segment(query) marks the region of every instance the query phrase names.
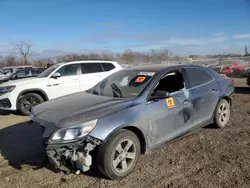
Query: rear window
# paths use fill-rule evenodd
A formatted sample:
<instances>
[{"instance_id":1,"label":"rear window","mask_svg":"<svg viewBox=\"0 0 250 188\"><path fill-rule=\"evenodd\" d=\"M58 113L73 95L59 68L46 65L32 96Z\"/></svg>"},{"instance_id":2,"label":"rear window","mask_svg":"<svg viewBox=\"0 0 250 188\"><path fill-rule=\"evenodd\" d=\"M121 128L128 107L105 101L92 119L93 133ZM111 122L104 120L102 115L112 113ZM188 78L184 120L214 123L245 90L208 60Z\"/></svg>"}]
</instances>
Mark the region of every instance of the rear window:
<instances>
[{"instance_id":1,"label":"rear window","mask_svg":"<svg viewBox=\"0 0 250 188\"><path fill-rule=\"evenodd\" d=\"M12 73L13 71L13 69L11 68L5 68L1 71L4 73Z\"/></svg>"},{"instance_id":2,"label":"rear window","mask_svg":"<svg viewBox=\"0 0 250 188\"><path fill-rule=\"evenodd\" d=\"M93 73L103 72L103 70L100 63L83 63L81 64L82 74L86 74Z\"/></svg>"},{"instance_id":3,"label":"rear window","mask_svg":"<svg viewBox=\"0 0 250 188\"><path fill-rule=\"evenodd\" d=\"M189 88L191 88L205 84L213 80L214 79L210 74L203 70L199 68L187 68L185 69L189 83L188 89Z\"/></svg>"},{"instance_id":4,"label":"rear window","mask_svg":"<svg viewBox=\"0 0 250 188\"><path fill-rule=\"evenodd\" d=\"M103 66L104 71L109 71L115 68L115 66L111 63L102 63L102 68Z\"/></svg>"},{"instance_id":5,"label":"rear window","mask_svg":"<svg viewBox=\"0 0 250 188\"><path fill-rule=\"evenodd\" d=\"M213 70L219 73L221 72L221 67L212 67L212 71Z\"/></svg>"}]
</instances>

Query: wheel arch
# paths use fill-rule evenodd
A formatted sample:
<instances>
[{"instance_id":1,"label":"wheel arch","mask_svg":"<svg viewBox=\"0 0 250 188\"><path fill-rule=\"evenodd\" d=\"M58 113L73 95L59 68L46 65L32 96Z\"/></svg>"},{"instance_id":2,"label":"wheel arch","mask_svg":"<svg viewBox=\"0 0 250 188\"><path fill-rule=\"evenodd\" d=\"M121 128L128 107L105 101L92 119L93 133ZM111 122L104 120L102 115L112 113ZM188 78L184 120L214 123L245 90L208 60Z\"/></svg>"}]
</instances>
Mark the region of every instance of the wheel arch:
<instances>
[{"instance_id":1,"label":"wheel arch","mask_svg":"<svg viewBox=\"0 0 250 188\"><path fill-rule=\"evenodd\" d=\"M139 153L144 154L145 154L147 149L147 143L145 137L145 136L142 130L137 127L130 125L124 125L114 130L107 136L105 140L109 139L111 135L112 135L118 131L124 129L124 130L128 130L132 132L138 137L140 144L141 148L141 152Z\"/></svg>"},{"instance_id":2,"label":"wheel arch","mask_svg":"<svg viewBox=\"0 0 250 188\"><path fill-rule=\"evenodd\" d=\"M231 97L230 97L226 95L224 96L222 96L219 101L222 99L224 99L229 102L230 106L232 106L232 101Z\"/></svg>"},{"instance_id":3,"label":"wheel arch","mask_svg":"<svg viewBox=\"0 0 250 188\"><path fill-rule=\"evenodd\" d=\"M212 118L212 122L214 122L215 114L217 106L222 99L224 99L229 102L230 108L232 105L232 101L230 100L232 100L230 96L226 95L222 95L224 96L221 96L217 102L216 106L213 112Z\"/></svg>"},{"instance_id":4,"label":"wheel arch","mask_svg":"<svg viewBox=\"0 0 250 188\"><path fill-rule=\"evenodd\" d=\"M48 101L49 100L48 96L42 89L34 88L32 89L28 89L24 90L21 92L19 94L16 101L16 107L18 110L19 106L18 101L22 95L30 93L35 93L41 96L44 100L44 101Z\"/></svg>"}]
</instances>

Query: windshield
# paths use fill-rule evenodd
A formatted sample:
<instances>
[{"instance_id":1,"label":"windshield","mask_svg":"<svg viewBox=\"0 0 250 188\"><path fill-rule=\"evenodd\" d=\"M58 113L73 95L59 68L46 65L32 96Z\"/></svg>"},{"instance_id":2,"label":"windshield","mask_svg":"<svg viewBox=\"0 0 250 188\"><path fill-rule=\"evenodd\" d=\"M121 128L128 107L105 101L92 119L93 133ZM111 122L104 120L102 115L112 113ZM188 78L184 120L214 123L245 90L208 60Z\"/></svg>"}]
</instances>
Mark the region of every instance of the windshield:
<instances>
[{"instance_id":1,"label":"windshield","mask_svg":"<svg viewBox=\"0 0 250 188\"><path fill-rule=\"evenodd\" d=\"M58 65L54 65L50 67L37 76L38 78L42 78L47 77L57 68L61 65L56 64Z\"/></svg>"},{"instance_id":2,"label":"windshield","mask_svg":"<svg viewBox=\"0 0 250 188\"><path fill-rule=\"evenodd\" d=\"M239 64L244 65L245 63L245 61L241 60L239 60Z\"/></svg>"},{"instance_id":3,"label":"windshield","mask_svg":"<svg viewBox=\"0 0 250 188\"><path fill-rule=\"evenodd\" d=\"M1 72L1 74L9 74L13 72L13 69L11 68L4 68Z\"/></svg>"},{"instance_id":4,"label":"windshield","mask_svg":"<svg viewBox=\"0 0 250 188\"><path fill-rule=\"evenodd\" d=\"M111 75L92 88L86 92L97 95L112 97L119 98L133 98L139 95L146 86L147 84L152 78L155 73L153 72L145 72L130 70L121 70Z\"/></svg>"}]
</instances>

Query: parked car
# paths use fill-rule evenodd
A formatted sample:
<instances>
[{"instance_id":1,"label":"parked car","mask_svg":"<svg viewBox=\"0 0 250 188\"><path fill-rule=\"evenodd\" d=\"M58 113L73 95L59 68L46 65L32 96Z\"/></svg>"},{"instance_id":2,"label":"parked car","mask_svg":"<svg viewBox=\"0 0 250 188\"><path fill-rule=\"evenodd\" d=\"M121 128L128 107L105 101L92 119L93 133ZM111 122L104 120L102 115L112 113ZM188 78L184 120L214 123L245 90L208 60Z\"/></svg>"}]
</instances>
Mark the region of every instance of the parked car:
<instances>
[{"instance_id":1,"label":"parked car","mask_svg":"<svg viewBox=\"0 0 250 188\"><path fill-rule=\"evenodd\" d=\"M246 79L246 83L249 87L250 85L250 69L248 69Z\"/></svg>"},{"instance_id":2,"label":"parked car","mask_svg":"<svg viewBox=\"0 0 250 188\"><path fill-rule=\"evenodd\" d=\"M28 115L31 107L41 103L48 100L57 98L66 95L74 93L88 89L97 83L104 78L113 73L123 68L116 62L110 61L94 61L77 61L57 64L50 67L44 71L39 75L36 78L28 79L15 80L6 82L0 85L0 108L4 110L17 110L24 115Z\"/></svg>"},{"instance_id":3,"label":"parked car","mask_svg":"<svg viewBox=\"0 0 250 188\"><path fill-rule=\"evenodd\" d=\"M241 59L237 60L236 60L233 65L232 64L230 68L234 70L234 72L241 72L245 69L243 68L249 68L250 66L249 62L247 62Z\"/></svg>"},{"instance_id":4,"label":"parked car","mask_svg":"<svg viewBox=\"0 0 250 188\"><path fill-rule=\"evenodd\" d=\"M231 76L233 73L233 71L230 67L230 65L221 65L219 66L211 67L211 69L213 69L215 71L220 74L224 74L228 76Z\"/></svg>"},{"instance_id":5,"label":"parked car","mask_svg":"<svg viewBox=\"0 0 250 188\"><path fill-rule=\"evenodd\" d=\"M241 77L247 77L249 73L250 69L250 67L247 67L243 69L241 73Z\"/></svg>"},{"instance_id":6,"label":"parked car","mask_svg":"<svg viewBox=\"0 0 250 188\"><path fill-rule=\"evenodd\" d=\"M85 92L81 92L69 95L52 100L33 107L30 116L33 121L39 123L44 131L43 133L46 149L46 153L55 166L64 171L88 171L92 163L92 157L96 158L97 166L102 173L109 178L114 179L120 179L128 175L134 170L140 155L146 153L157 146L180 136L195 128L205 126L213 122L219 129L225 127L230 117L231 97L234 91L234 86L232 80L225 75L221 75L209 68L203 66L191 65L150 65L121 70L109 76Z\"/></svg>"},{"instance_id":7,"label":"parked car","mask_svg":"<svg viewBox=\"0 0 250 188\"><path fill-rule=\"evenodd\" d=\"M39 74L43 72L44 69L38 68L34 68L36 69L26 69L18 70L17 72L13 73L6 77L2 78L0 78L0 84L1 84L8 81L13 80L17 80L26 78L35 77L39 75Z\"/></svg>"},{"instance_id":8,"label":"parked car","mask_svg":"<svg viewBox=\"0 0 250 188\"><path fill-rule=\"evenodd\" d=\"M34 66L13 66L9 67L3 67L0 73L0 78L3 78L8 76L13 73L14 73L19 70L26 69L28 68L29 69L33 67Z\"/></svg>"}]
</instances>

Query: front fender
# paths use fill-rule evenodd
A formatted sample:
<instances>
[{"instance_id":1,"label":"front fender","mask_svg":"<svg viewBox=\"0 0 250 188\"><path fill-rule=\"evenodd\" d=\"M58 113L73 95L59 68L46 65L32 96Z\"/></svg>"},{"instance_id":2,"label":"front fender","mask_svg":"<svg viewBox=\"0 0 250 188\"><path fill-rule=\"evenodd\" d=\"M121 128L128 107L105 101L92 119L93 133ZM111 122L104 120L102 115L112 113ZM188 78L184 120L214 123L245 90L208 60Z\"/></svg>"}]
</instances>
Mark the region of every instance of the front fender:
<instances>
[{"instance_id":1,"label":"front fender","mask_svg":"<svg viewBox=\"0 0 250 188\"><path fill-rule=\"evenodd\" d=\"M93 131L89 135L92 136L105 142L110 136L118 130L125 128L133 131L134 132L133 130L137 130L141 133L144 138L146 143L147 143L147 137L149 130L147 113L145 112L145 108L144 106L144 110L140 110L143 109L143 105L138 105L115 113L105 117L99 119L97 124Z\"/></svg>"}]
</instances>

